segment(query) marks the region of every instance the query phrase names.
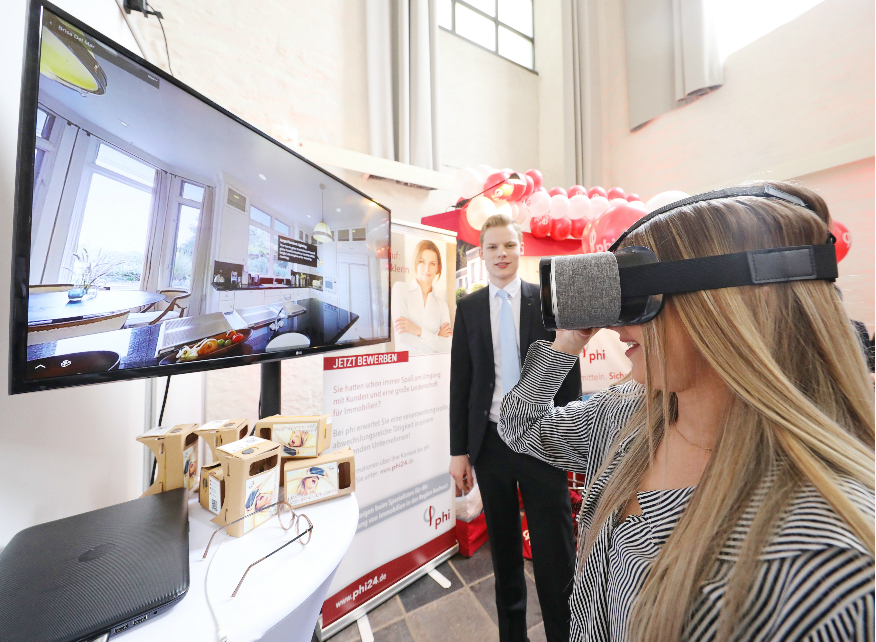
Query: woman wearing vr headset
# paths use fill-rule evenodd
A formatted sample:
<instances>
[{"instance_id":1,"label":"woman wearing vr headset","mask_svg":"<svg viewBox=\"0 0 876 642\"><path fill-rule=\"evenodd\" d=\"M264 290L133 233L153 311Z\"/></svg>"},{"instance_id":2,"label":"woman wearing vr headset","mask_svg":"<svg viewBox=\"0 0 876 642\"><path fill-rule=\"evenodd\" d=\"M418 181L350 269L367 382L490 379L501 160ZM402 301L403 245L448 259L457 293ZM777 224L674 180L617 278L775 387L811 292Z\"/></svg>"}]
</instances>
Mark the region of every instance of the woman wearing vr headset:
<instances>
[{"instance_id":1,"label":"woman wearing vr headset","mask_svg":"<svg viewBox=\"0 0 876 642\"><path fill-rule=\"evenodd\" d=\"M828 276L664 295L662 312L646 323L613 328L628 345L632 369L629 379L584 401L554 408L552 396L595 330L560 331L553 345L541 341L530 348L519 382L503 400L499 432L512 449L585 475L590 483L581 509L575 585L571 599L571 640L746 640L874 640L874 414L872 382L851 325ZM774 248L825 245L830 219L825 202L814 192L791 184L752 184L766 194L706 198L672 207L631 230L619 245L651 248L661 263Z\"/></svg>"}]
</instances>

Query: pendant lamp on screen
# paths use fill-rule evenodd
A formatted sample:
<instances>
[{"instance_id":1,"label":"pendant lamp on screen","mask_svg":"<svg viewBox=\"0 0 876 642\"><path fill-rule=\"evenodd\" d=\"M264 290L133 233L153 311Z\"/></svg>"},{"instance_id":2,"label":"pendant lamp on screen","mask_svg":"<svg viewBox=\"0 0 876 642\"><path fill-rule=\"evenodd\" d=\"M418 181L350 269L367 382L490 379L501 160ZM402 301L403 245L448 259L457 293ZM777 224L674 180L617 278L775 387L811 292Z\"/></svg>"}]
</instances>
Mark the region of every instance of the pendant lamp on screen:
<instances>
[{"instance_id":1,"label":"pendant lamp on screen","mask_svg":"<svg viewBox=\"0 0 876 642\"><path fill-rule=\"evenodd\" d=\"M315 239L323 243L330 243L333 241L332 232L324 220L324 191L326 187L325 184L320 184L321 194L321 220L314 228L312 236Z\"/></svg>"}]
</instances>

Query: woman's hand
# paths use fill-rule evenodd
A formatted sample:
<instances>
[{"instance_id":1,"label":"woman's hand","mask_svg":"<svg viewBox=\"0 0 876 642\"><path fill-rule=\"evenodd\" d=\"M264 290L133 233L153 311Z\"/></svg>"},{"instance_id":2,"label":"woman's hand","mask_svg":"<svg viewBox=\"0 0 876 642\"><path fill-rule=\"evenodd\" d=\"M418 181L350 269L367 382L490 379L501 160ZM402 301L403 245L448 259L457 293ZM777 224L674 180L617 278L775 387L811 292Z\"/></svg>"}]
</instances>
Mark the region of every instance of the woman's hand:
<instances>
[{"instance_id":1,"label":"woman's hand","mask_svg":"<svg viewBox=\"0 0 876 642\"><path fill-rule=\"evenodd\" d=\"M585 330L557 330L556 334L556 338L552 345L552 349L559 352L563 352L575 356L579 355L592 337L599 329L589 329Z\"/></svg>"},{"instance_id":2,"label":"woman's hand","mask_svg":"<svg viewBox=\"0 0 876 642\"><path fill-rule=\"evenodd\" d=\"M452 329L450 323L444 323L441 327L437 333L439 337L452 337Z\"/></svg>"},{"instance_id":3,"label":"woman's hand","mask_svg":"<svg viewBox=\"0 0 876 642\"><path fill-rule=\"evenodd\" d=\"M393 324L397 333L409 333L416 336L421 336L422 332L421 328L405 317L398 317Z\"/></svg>"}]
</instances>

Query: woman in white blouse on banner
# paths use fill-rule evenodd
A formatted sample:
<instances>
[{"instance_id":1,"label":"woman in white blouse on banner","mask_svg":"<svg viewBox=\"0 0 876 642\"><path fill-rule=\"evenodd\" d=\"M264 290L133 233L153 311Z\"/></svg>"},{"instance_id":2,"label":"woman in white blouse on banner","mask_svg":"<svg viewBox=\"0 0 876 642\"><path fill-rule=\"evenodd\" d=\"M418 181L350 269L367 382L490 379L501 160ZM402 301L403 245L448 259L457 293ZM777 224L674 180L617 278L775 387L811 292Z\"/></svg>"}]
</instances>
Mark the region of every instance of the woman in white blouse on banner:
<instances>
[{"instance_id":1,"label":"woman in white blouse on banner","mask_svg":"<svg viewBox=\"0 0 876 642\"><path fill-rule=\"evenodd\" d=\"M414 264L416 279L410 282L398 282L393 285L391 302L396 341L406 347L412 355L440 353L450 353L452 334L449 309L446 301L439 298L433 291L433 281L442 274L442 262L438 248L433 241L423 240L417 246L414 253Z\"/></svg>"}]
</instances>

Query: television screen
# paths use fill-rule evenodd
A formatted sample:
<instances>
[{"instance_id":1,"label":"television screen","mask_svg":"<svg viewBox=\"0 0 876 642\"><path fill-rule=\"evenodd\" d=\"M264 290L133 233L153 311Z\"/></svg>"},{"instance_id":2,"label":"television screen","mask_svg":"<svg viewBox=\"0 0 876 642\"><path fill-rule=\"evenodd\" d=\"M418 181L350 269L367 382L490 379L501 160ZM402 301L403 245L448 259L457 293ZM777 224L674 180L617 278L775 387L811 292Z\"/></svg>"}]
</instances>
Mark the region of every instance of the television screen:
<instances>
[{"instance_id":1,"label":"television screen","mask_svg":"<svg viewBox=\"0 0 876 642\"><path fill-rule=\"evenodd\" d=\"M49 4L35 0L30 7L21 105L12 299L10 386L11 393L115 380L157 376L274 360L389 340L389 210L118 45Z\"/></svg>"}]
</instances>

